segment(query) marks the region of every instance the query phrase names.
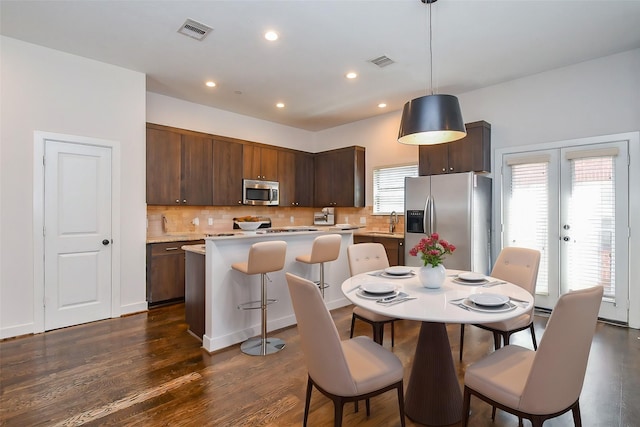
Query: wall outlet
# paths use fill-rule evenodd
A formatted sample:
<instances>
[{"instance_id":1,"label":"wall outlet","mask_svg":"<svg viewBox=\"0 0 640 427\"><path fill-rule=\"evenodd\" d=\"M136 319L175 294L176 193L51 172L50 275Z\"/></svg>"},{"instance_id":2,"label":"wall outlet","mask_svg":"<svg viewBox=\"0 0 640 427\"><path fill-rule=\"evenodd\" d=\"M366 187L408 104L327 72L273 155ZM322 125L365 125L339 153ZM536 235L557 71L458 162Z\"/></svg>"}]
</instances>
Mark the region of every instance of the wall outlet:
<instances>
[{"instance_id":1,"label":"wall outlet","mask_svg":"<svg viewBox=\"0 0 640 427\"><path fill-rule=\"evenodd\" d=\"M213 225L213 218L208 218L208 224L209 226Z\"/></svg>"},{"instance_id":2,"label":"wall outlet","mask_svg":"<svg viewBox=\"0 0 640 427\"><path fill-rule=\"evenodd\" d=\"M193 219L192 222L193 225L198 226L199 224L199 218L197 217Z\"/></svg>"},{"instance_id":3,"label":"wall outlet","mask_svg":"<svg viewBox=\"0 0 640 427\"><path fill-rule=\"evenodd\" d=\"M364 216L360 217L360 223L361 225L365 225L366 223L366 218L367 217Z\"/></svg>"},{"instance_id":4,"label":"wall outlet","mask_svg":"<svg viewBox=\"0 0 640 427\"><path fill-rule=\"evenodd\" d=\"M344 219L345 223L349 224L347 223L349 223L349 219L348 215L345 215L345 221Z\"/></svg>"},{"instance_id":5,"label":"wall outlet","mask_svg":"<svg viewBox=\"0 0 640 427\"><path fill-rule=\"evenodd\" d=\"M295 220L294 216L290 216L290 222L292 225L295 221Z\"/></svg>"}]
</instances>

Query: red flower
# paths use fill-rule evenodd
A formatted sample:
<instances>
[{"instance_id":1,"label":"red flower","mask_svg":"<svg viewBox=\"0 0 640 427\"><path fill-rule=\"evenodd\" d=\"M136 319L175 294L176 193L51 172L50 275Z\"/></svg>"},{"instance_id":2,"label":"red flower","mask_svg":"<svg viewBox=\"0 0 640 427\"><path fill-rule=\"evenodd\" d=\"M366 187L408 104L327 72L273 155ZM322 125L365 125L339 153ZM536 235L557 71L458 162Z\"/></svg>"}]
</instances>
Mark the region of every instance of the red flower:
<instances>
[{"instance_id":1,"label":"red flower","mask_svg":"<svg viewBox=\"0 0 640 427\"><path fill-rule=\"evenodd\" d=\"M412 256L418 256L419 253L425 266L429 264L434 267L442 263L445 255L451 254L455 251L456 247L452 244L445 240L440 238L438 233L433 233L429 236L421 239L416 246L409 250L409 254Z\"/></svg>"}]
</instances>

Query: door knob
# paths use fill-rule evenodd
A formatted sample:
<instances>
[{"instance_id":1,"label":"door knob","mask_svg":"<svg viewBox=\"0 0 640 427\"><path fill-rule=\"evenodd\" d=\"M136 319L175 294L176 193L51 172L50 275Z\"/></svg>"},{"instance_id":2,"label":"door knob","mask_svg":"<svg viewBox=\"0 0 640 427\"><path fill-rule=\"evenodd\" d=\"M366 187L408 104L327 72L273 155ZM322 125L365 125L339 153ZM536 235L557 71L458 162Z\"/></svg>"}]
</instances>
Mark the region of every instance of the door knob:
<instances>
[{"instance_id":1,"label":"door knob","mask_svg":"<svg viewBox=\"0 0 640 427\"><path fill-rule=\"evenodd\" d=\"M103 241L102 239L102 244L106 246L107 245L109 245L110 241L108 239L104 239Z\"/></svg>"},{"instance_id":2,"label":"door knob","mask_svg":"<svg viewBox=\"0 0 640 427\"><path fill-rule=\"evenodd\" d=\"M569 242L570 241L570 237L568 236L564 236L563 239L565 242Z\"/></svg>"}]
</instances>

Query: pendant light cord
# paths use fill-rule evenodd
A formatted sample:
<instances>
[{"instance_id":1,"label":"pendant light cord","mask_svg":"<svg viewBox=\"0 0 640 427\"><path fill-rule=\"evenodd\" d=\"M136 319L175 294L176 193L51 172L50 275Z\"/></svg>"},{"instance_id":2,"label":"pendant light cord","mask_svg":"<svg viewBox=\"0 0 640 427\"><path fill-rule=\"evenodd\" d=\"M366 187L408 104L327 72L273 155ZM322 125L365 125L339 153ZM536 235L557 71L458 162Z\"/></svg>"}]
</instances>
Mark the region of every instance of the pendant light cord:
<instances>
[{"instance_id":1,"label":"pendant light cord","mask_svg":"<svg viewBox=\"0 0 640 427\"><path fill-rule=\"evenodd\" d=\"M432 40L432 12L431 8L432 6L432 2L428 2L429 24L429 57L430 65L429 63L430 69L430 90L432 96L434 94L433 83L433 63Z\"/></svg>"}]
</instances>

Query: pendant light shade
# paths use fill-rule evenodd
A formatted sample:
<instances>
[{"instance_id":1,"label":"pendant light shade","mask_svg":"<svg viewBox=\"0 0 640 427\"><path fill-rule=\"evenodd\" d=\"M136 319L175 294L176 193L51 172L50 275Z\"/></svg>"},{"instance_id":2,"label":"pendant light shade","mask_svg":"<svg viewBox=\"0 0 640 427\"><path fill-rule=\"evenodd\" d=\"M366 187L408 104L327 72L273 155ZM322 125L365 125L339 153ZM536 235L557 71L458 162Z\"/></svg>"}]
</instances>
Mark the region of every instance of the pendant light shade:
<instances>
[{"instance_id":1,"label":"pendant light shade","mask_svg":"<svg viewBox=\"0 0 640 427\"><path fill-rule=\"evenodd\" d=\"M415 98L404 105L398 136L398 142L411 145L426 145L450 142L466 137L466 131L457 97L450 95L436 94Z\"/></svg>"},{"instance_id":2,"label":"pendant light shade","mask_svg":"<svg viewBox=\"0 0 640 427\"><path fill-rule=\"evenodd\" d=\"M398 142L413 145L427 145L444 143L458 140L466 136L466 131L457 97L450 95L434 94L433 83L433 58L432 43L431 6L438 0L420 0L428 5L429 17L429 48L430 64L429 71L431 94L413 99L404 105L398 136Z\"/></svg>"}]
</instances>

